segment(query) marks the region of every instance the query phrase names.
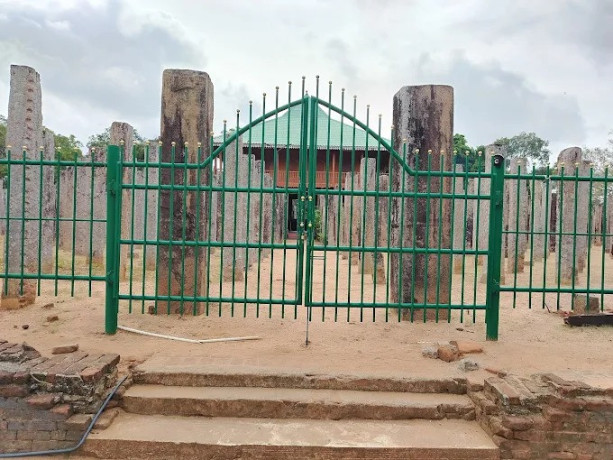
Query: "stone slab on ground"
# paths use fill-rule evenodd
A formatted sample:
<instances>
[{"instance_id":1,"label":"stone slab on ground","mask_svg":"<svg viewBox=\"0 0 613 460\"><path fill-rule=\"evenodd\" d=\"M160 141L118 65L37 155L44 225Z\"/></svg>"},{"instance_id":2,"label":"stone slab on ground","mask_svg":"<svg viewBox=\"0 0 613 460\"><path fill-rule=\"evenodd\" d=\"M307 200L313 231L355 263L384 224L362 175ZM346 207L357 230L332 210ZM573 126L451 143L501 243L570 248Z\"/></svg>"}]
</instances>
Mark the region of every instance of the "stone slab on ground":
<instances>
[{"instance_id":1,"label":"stone slab on ground","mask_svg":"<svg viewBox=\"0 0 613 460\"><path fill-rule=\"evenodd\" d=\"M150 458L153 447L158 457L189 458L255 458L284 459L297 456L302 457L336 459L359 458L382 458L467 460L477 458L483 460L498 459L498 450L494 444L475 422L452 420L365 421L361 420L344 421L254 419L238 418L217 418L213 419L171 416L148 416L132 414L121 414L107 430L90 435L82 450L83 454L116 458L129 451L132 458Z\"/></svg>"},{"instance_id":2,"label":"stone slab on ground","mask_svg":"<svg viewBox=\"0 0 613 460\"><path fill-rule=\"evenodd\" d=\"M219 417L295 418L336 420L345 419L365 419L376 420L461 418L468 419L474 418L474 406L466 395L432 393L390 392L380 391L322 390L285 388L213 387L182 387L159 385L135 385L128 389L123 397L123 407L127 412L148 415L160 414L169 415Z\"/></svg>"}]
</instances>

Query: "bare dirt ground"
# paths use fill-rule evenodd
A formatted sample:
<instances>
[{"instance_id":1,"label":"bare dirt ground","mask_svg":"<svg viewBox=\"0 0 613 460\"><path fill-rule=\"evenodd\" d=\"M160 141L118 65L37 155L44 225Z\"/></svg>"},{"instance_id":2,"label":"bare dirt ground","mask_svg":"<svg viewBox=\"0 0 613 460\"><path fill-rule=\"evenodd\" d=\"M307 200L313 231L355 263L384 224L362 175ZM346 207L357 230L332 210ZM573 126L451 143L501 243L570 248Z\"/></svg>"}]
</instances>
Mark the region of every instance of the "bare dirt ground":
<instances>
[{"instance_id":1,"label":"bare dirt ground","mask_svg":"<svg viewBox=\"0 0 613 460\"><path fill-rule=\"evenodd\" d=\"M378 310L374 323L372 310L366 310L361 322L359 312L353 311L348 322L346 309L338 309L335 323L335 308L326 308L324 322L321 309L314 309L309 328L310 345L305 346L306 318L304 307L298 306L295 320L293 306L285 306L285 318L281 317L281 305L262 305L257 318L255 305L245 304L234 304L234 318L231 305L220 305L211 303L208 316L174 316L141 314L153 302L134 302L130 314L128 302L122 301L118 324L142 330L197 339L259 335L259 341L193 344L143 336L121 331L111 336L104 334L104 284L94 282L90 298L86 284L76 285L74 297L70 297L70 283L60 283L58 297L53 296L53 282L44 282L41 295L34 305L15 311L0 311L0 337L13 342L26 342L47 354L57 345L77 342L84 351L120 353L123 363L162 360L169 360L178 365L198 363L238 370L261 369L284 372L385 375L394 376L468 376L476 382L491 375L483 369L490 367L522 375L551 372L600 386L613 388L613 327L572 328L564 325L562 316L556 311L556 294L548 294L546 302L551 312L542 308L542 296L534 293L530 310L527 294L518 295L513 309L513 293L502 293L500 319L500 337L498 342L485 342L484 312L476 312L475 323L471 311L467 310L461 319L459 312L454 312L450 323L397 322L395 311ZM483 343L484 353L472 356L482 368L468 374L458 369L456 364L422 357L423 346L443 341L468 339ZM274 262L266 258L261 270L261 296L282 297L283 259L277 251ZM474 282L473 276L464 276L465 301L483 302L486 285ZM324 261L319 259L315 261L313 274L315 297L323 294ZM348 292L348 261L340 259L339 290L341 298ZM330 279L336 279L336 256L326 261L327 295L334 295L335 285L330 286ZM293 260L287 259L285 289L293 295L295 266ZM353 265L351 291L358 295L362 290L358 267ZM457 302L462 292L462 277L455 274L453 281L453 301ZM606 256L605 287L613 284L613 260ZM542 285L542 261L532 267L534 285ZM524 273L517 276L517 286L528 286L530 268L526 267ZM600 285L600 266L593 266L591 287ZM257 289L255 273L250 273L246 287L249 292ZM153 271L146 275L145 292L153 290ZM561 310L569 310L570 293L561 296ZM555 257L548 265L548 284L553 282ZM142 278L134 277L133 293L141 293ZM365 276L365 292L373 292L372 282ZM594 248L592 262L600 261L600 248ZM378 300L385 299L385 284L375 295ZM235 293L244 291L245 284L235 281ZM122 283L121 293L130 292L130 283ZM605 296L605 309L611 309L613 301ZM467 258L467 273L471 271L474 260ZM48 315L58 315L59 321L47 322ZM507 284L514 284L515 278L507 272ZM223 284L224 292L231 291L232 282ZM576 286L585 285L585 271ZM42 308L51 301L53 308Z\"/></svg>"}]
</instances>

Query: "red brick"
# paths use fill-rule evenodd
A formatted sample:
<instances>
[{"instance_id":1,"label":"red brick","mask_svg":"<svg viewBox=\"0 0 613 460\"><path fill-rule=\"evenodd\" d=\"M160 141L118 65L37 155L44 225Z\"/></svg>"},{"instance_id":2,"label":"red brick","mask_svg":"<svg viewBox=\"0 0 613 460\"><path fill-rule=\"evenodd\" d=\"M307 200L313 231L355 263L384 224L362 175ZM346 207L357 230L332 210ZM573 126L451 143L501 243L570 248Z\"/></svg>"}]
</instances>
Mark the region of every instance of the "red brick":
<instances>
[{"instance_id":1,"label":"red brick","mask_svg":"<svg viewBox=\"0 0 613 460\"><path fill-rule=\"evenodd\" d=\"M576 460L576 454L575 454L571 452L551 452L553 453L549 453L547 458L551 460Z\"/></svg>"},{"instance_id":2,"label":"red brick","mask_svg":"<svg viewBox=\"0 0 613 460\"><path fill-rule=\"evenodd\" d=\"M51 412L58 415L62 415L66 417L68 417L72 415L73 411L71 405L67 404L63 404L61 405L55 406L55 407L51 409Z\"/></svg>"},{"instance_id":3,"label":"red brick","mask_svg":"<svg viewBox=\"0 0 613 460\"><path fill-rule=\"evenodd\" d=\"M0 430L0 441L7 441L14 440L16 439L17 431L13 430L9 430L3 429L4 430Z\"/></svg>"},{"instance_id":4,"label":"red brick","mask_svg":"<svg viewBox=\"0 0 613 460\"><path fill-rule=\"evenodd\" d=\"M27 404L33 407L41 409L49 409L53 407L56 403L58 399L56 395L52 394L40 394L34 395L26 399Z\"/></svg>"},{"instance_id":5,"label":"red brick","mask_svg":"<svg viewBox=\"0 0 613 460\"><path fill-rule=\"evenodd\" d=\"M495 396L502 401L504 405L520 405L520 394L510 385L503 380L498 378L490 378L486 380L486 388Z\"/></svg>"},{"instance_id":6,"label":"red brick","mask_svg":"<svg viewBox=\"0 0 613 460\"><path fill-rule=\"evenodd\" d=\"M451 362L457 360L459 357L459 353L456 347L449 345L443 345L438 348L438 358L446 362Z\"/></svg>"},{"instance_id":7,"label":"red brick","mask_svg":"<svg viewBox=\"0 0 613 460\"><path fill-rule=\"evenodd\" d=\"M574 417L572 413L551 407L548 406L543 409L542 413L547 420L554 421L566 421Z\"/></svg>"},{"instance_id":8,"label":"red brick","mask_svg":"<svg viewBox=\"0 0 613 460\"><path fill-rule=\"evenodd\" d=\"M502 424L506 427L512 430L517 431L522 431L530 429L534 425L534 421L530 417L522 416L517 416L507 415L502 418Z\"/></svg>"},{"instance_id":9,"label":"red brick","mask_svg":"<svg viewBox=\"0 0 613 460\"><path fill-rule=\"evenodd\" d=\"M95 382L101 378L103 374L103 366L99 367L89 367L80 372L80 377L87 383Z\"/></svg>"},{"instance_id":10,"label":"red brick","mask_svg":"<svg viewBox=\"0 0 613 460\"><path fill-rule=\"evenodd\" d=\"M0 397L9 398L15 397L19 398L27 396L29 392L27 386L21 385L4 385L0 387Z\"/></svg>"},{"instance_id":11,"label":"red brick","mask_svg":"<svg viewBox=\"0 0 613 460\"><path fill-rule=\"evenodd\" d=\"M66 425L69 430L81 431L86 429L89 425L92 419L92 415L84 414L75 414L66 421Z\"/></svg>"}]
</instances>

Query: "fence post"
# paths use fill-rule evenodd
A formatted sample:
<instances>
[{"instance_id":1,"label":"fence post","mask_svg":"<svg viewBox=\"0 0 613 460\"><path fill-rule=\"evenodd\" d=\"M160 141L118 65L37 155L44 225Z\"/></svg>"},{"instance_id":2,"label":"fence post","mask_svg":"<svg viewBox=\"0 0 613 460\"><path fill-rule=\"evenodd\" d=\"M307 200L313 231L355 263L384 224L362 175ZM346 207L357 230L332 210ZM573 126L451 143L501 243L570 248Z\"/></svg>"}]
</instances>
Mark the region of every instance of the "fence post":
<instances>
[{"instance_id":1,"label":"fence post","mask_svg":"<svg viewBox=\"0 0 613 460\"><path fill-rule=\"evenodd\" d=\"M106 235L106 281L105 304L105 332L108 334L115 334L117 330L119 285L119 258L121 211L121 184L120 180L121 159L120 146L109 145L107 149L107 212Z\"/></svg>"},{"instance_id":2,"label":"fence post","mask_svg":"<svg viewBox=\"0 0 613 460\"><path fill-rule=\"evenodd\" d=\"M503 210L504 184L504 157L498 154L492 157L490 196L490 214L488 240L487 292L486 297L486 340L498 341L499 321L500 291L500 282L501 262Z\"/></svg>"}]
</instances>

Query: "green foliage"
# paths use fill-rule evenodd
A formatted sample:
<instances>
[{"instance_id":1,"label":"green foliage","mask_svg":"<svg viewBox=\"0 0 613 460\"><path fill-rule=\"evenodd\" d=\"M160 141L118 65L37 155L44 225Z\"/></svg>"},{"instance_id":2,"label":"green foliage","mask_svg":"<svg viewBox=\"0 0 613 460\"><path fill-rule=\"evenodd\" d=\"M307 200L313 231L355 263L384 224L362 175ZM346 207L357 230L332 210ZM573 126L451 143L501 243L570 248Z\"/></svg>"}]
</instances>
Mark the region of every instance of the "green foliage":
<instances>
[{"instance_id":1,"label":"green foliage","mask_svg":"<svg viewBox=\"0 0 613 460\"><path fill-rule=\"evenodd\" d=\"M323 234L323 225L321 215L321 210L319 209L315 209L313 226L314 226L315 235L314 235L316 240L320 241L322 244L326 244L325 238Z\"/></svg>"},{"instance_id":2,"label":"green foliage","mask_svg":"<svg viewBox=\"0 0 613 460\"><path fill-rule=\"evenodd\" d=\"M93 148L106 150L107 147L110 143L110 128L106 128L104 132L90 136L87 146L90 151ZM144 161L145 153L145 139L140 135L136 129L134 129L133 134L135 143L133 149L136 161Z\"/></svg>"},{"instance_id":3,"label":"green foliage","mask_svg":"<svg viewBox=\"0 0 613 460\"><path fill-rule=\"evenodd\" d=\"M485 166L483 162L483 153L485 150L485 146L478 146L474 148L468 145L465 135L457 133L454 136L454 144L455 160L456 164L461 165L468 171L473 172L477 172L479 169L484 172ZM481 157L477 154L480 152L482 153Z\"/></svg>"},{"instance_id":4,"label":"green foliage","mask_svg":"<svg viewBox=\"0 0 613 460\"><path fill-rule=\"evenodd\" d=\"M80 157L82 157L83 153L82 151L83 145L74 135L65 136L61 134L56 134L54 137L56 152L56 158L63 161L73 161Z\"/></svg>"},{"instance_id":5,"label":"green foliage","mask_svg":"<svg viewBox=\"0 0 613 460\"><path fill-rule=\"evenodd\" d=\"M521 132L521 133L510 138L503 137L494 142L501 145L505 148L505 159L518 158L526 158L537 167L543 167L549 164L549 157L551 152L548 148L549 142L540 138L534 133Z\"/></svg>"}]
</instances>

